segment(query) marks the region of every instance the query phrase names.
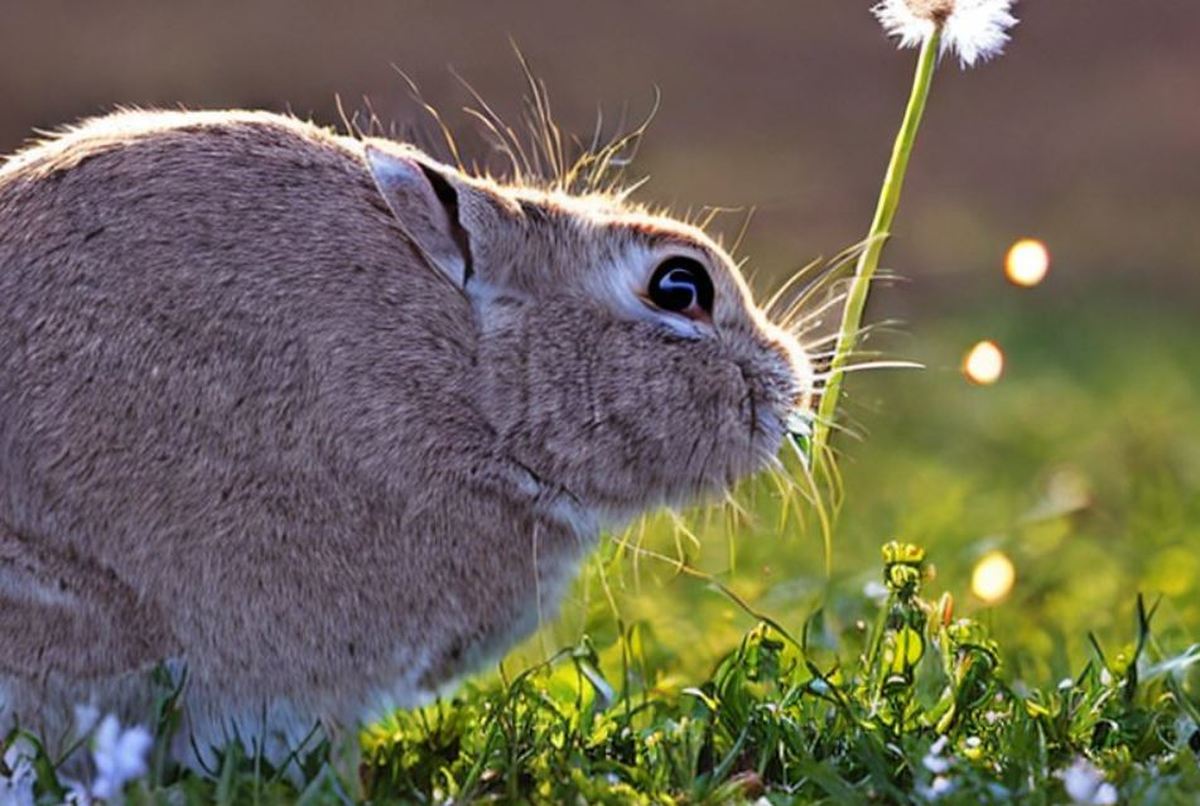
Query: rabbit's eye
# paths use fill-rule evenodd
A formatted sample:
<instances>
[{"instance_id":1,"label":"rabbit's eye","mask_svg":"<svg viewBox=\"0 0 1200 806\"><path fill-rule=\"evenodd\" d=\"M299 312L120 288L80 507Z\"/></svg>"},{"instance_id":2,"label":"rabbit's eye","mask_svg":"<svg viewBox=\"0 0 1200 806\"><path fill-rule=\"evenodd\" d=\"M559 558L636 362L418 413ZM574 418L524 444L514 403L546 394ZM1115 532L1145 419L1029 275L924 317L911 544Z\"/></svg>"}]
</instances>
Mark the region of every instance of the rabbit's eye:
<instances>
[{"instance_id":1,"label":"rabbit's eye","mask_svg":"<svg viewBox=\"0 0 1200 806\"><path fill-rule=\"evenodd\" d=\"M648 293L651 302L663 310L679 313L695 318L711 317L714 294L712 282L703 265L693 258L678 256L668 259L658 266L651 278Z\"/></svg>"}]
</instances>

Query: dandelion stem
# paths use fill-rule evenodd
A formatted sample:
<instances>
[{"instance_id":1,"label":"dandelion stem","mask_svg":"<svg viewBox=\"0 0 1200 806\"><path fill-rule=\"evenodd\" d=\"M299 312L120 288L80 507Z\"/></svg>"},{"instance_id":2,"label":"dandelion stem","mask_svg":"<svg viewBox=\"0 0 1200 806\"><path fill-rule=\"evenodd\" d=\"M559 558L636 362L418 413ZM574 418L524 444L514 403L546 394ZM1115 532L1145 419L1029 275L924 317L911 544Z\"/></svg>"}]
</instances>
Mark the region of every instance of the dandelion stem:
<instances>
[{"instance_id":1,"label":"dandelion stem","mask_svg":"<svg viewBox=\"0 0 1200 806\"><path fill-rule=\"evenodd\" d=\"M925 40L919 54L912 90L886 172L875 214L844 305L835 353L829 371L828 381L822 394L815 425L811 456L824 457L831 424L834 420L847 361L855 348L872 279L877 269L882 251L896 213L906 171L928 96L939 50L940 29L936 29Z\"/></svg>"}]
</instances>

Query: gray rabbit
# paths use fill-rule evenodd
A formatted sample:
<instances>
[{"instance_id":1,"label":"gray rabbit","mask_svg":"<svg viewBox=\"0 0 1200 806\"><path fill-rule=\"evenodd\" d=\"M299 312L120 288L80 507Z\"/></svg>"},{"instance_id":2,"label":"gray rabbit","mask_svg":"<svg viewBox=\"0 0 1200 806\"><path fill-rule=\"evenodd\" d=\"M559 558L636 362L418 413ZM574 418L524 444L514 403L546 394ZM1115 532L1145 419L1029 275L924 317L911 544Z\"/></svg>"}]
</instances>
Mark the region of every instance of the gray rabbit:
<instances>
[{"instance_id":1,"label":"gray rabbit","mask_svg":"<svg viewBox=\"0 0 1200 806\"><path fill-rule=\"evenodd\" d=\"M175 750L221 745L229 735L287 749L317 725L350 727L387 707L416 705L530 632L555 603L599 533L654 507L681 505L720 491L774 459L791 416L809 406L813 370L795 339L760 313L731 259L699 230L607 195L582 196L471 177L401 143L344 137L290 118L255 112L124 112L91 121L13 156L0 169L0 728L18 722L53 737L67 733L73 705L90 702L144 720L148 669L187 669L183 693L187 737Z\"/></svg>"}]
</instances>

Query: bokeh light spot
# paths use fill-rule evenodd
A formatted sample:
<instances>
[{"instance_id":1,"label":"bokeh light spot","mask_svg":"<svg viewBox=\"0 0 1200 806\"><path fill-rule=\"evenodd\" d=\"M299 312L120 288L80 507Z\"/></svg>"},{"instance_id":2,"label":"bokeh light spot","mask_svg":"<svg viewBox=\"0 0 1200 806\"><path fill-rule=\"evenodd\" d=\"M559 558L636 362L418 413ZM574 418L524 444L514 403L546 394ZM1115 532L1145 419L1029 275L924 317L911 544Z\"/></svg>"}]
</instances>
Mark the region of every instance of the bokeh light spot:
<instances>
[{"instance_id":1,"label":"bokeh light spot","mask_svg":"<svg viewBox=\"0 0 1200 806\"><path fill-rule=\"evenodd\" d=\"M1002 551L991 551L982 557L975 567L972 576L972 591L979 598L990 605L1006 597L1012 589L1015 581L1015 568L1012 562Z\"/></svg>"},{"instance_id":2,"label":"bokeh light spot","mask_svg":"<svg viewBox=\"0 0 1200 806\"><path fill-rule=\"evenodd\" d=\"M1004 355L1000 348L995 342L986 340L978 343L968 352L963 362L963 373L971 382L981 385L990 385L996 383L1004 372Z\"/></svg>"},{"instance_id":3,"label":"bokeh light spot","mask_svg":"<svg viewBox=\"0 0 1200 806\"><path fill-rule=\"evenodd\" d=\"M1048 273L1050 262L1050 255L1044 243L1036 239L1026 238L1018 241L1011 246L1005 259L1005 272L1008 279L1017 286L1032 287L1038 285Z\"/></svg>"}]
</instances>

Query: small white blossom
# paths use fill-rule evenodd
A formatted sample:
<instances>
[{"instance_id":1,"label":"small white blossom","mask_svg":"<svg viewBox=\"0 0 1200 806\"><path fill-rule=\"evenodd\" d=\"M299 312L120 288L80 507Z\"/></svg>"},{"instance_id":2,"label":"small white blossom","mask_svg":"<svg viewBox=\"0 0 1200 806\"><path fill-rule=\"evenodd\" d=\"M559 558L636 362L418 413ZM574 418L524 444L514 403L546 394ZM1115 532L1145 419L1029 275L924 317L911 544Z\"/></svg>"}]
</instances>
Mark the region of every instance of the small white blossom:
<instances>
[{"instance_id":1,"label":"small white blossom","mask_svg":"<svg viewBox=\"0 0 1200 806\"><path fill-rule=\"evenodd\" d=\"M1015 0L882 0L871 9L888 35L897 38L902 47L917 47L941 27L941 52L955 51L964 68L1000 54L1009 38L1008 30L1018 22L1011 12Z\"/></svg>"},{"instance_id":2,"label":"small white blossom","mask_svg":"<svg viewBox=\"0 0 1200 806\"><path fill-rule=\"evenodd\" d=\"M17 738L4 753L4 763L11 772L10 776L0 776L0 806L30 806L34 804L33 790L35 779L33 763L36 753L32 745L25 739Z\"/></svg>"},{"instance_id":3,"label":"small white blossom","mask_svg":"<svg viewBox=\"0 0 1200 806\"><path fill-rule=\"evenodd\" d=\"M955 788L955 784L948 776L938 775L927 785L917 785L917 794L926 800L932 801L937 800L951 793Z\"/></svg>"},{"instance_id":4,"label":"small white blossom","mask_svg":"<svg viewBox=\"0 0 1200 806\"><path fill-rule=\"evenodd\" d=\"M938 776L933 779L929 788L929 793L934 799L950 793L954 787L953 782L948 778L944 776Z\"/></svg>"},{"instance_id":5,"label":"small white blossom","mask_svg":"<svg viewBox=\"0 0 1200 806\"><path fill-rule=\"evenodd\" d=\"M1116 789L1112 784L1105 781L1102 773L1085 758L1080 757L1068 768L1058 773L1063 782L1066 793L1074 804L1085 804L1089 806L1110 806L1117 803L1118 797Z\"/></svg>"},{"instance_id":6,"label":"small white blossom","mask_svg":"<svg viewBox=\"0 0 1200 806\"><path fill-rule=\"evenodd\" d=\"M123 731L116 716L108 715L101 722L95 733L93 741L93 756L97 771L97 777L92 786L92 793L96 798L109 799L120 794L129 781L145 775L148 770L146 756L152 744L152 737L146 729L136 725Z\"/></svg>"},{"instance_id":7,"label":"small white blossom","mask_svg":"<svg viewBox=\"0 0 1200 806\"><path fill-rule=\"evenodd\" d=\"M66 792L64 799L65 806L92 806L93 802L91 794L86 784L82 782L67 778L60 778L60 784L65 788Z\"/></svg>"},{"instance_id":8,"label":"small white blossom","mask_svg":"<svg viewBox=\"0 0 1200 806\"><path fill-rule=\"evenodd\" d=\"M944 735L936 740L930 748L928 752L923 758L922 762L926 769L938 776L948 771L951 766L951 761L942 755L948 744L948 738Z\"/></svg>"}]
</instances>

